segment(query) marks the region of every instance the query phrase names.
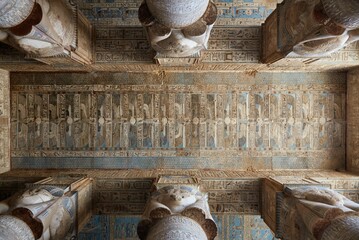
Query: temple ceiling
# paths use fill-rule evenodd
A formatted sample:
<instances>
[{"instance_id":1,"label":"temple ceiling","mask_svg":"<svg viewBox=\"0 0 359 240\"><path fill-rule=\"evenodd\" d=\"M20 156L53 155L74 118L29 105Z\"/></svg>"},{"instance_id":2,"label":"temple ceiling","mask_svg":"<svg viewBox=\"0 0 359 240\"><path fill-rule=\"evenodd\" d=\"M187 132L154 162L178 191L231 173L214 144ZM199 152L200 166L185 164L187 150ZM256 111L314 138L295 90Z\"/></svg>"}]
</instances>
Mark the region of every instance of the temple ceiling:
<instances>
[{"instance_id":1,"label":"temple ceiling","mask_svg":"<svg viewBox=\"0 0 359 240\"><path fill-rule=\"evenodd\" d=\"M0 68L11 71L64 71L68 72L75 71L83 71L87 72L98 71L126 71L130 72L177 71L243 71L251 74L261 71L310 71L345 70L358 65L359 53L359 43L354 43L328 57L318 58L285 58L273 64L260 64L261 34L261 25L264 21L273 11L281 0L214 0L218 10L218 18L212 30L207 49L202 51L200 59L193 62L185 60L179 64L168 59L166 66L156 64L154 60L155 52L151 47L146 37L145 31L138 19L138 9L142 1L114 0L110 1L106 0L76 0L79 8L92 25L93 29L92 49L93 63L88 65L65 63L48 65L31 59L4 44L0 44Z\"/></svg>"}]
</instances>

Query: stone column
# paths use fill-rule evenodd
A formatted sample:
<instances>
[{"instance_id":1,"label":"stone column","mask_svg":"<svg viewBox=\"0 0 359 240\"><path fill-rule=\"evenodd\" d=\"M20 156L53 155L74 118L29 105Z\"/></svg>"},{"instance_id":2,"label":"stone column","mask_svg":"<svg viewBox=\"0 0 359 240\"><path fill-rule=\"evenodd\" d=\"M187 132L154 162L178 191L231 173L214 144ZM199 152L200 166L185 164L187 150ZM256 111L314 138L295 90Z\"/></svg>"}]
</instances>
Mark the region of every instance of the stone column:
<instances>
[{"instance_id":1,"label":"stone column","mask_svg":"<svg viewBox=\"0 0 359 240\"><path fill-rule=\"evenodd\" d=\"M292 189L286 188L282 201L281 219L282 237L283 240L290 239L306 239L331 240L355 240L359 235L359 204L353 202L342 195L330 189L323 187L300 187Z\"/></svg>"},{"instance_id":2,"label":"stone column","mask_svg":"<svg viewBox=\"0 0 359 240\"><path fill-rule=\"evenodd\" d=\"M0 4L0 41L12 46L17 49L27 54L29 58L34 58L43 62L50 64L61 61L58 59L56 60L50 59L54 57L61 58L67 57L74 62L84 64L88 64L92 61L92 56L86 52L91 52L91 26L81 14L71 0L58 1L40 0L3 0Z\"/></svg>"},{"instance_id":3,"label":"stone column","mask_svg":"<svg viewBox=\"0 0 359 240\"><path fill-rule=\"evenodd\" d=\"M262 62L267 63L271 63L286 57L318 58L328 56L349 44L359 40L359 3L354 0L288 0L278 5L276 10L270 15L262 27Z\"/></svg>"},{"instance_id":4,"label":"stone column","mask_svg":"<svg viewBox=\"0 0 359 240\"><path fill-rule=\"evenodd\" d=\"M207 194L200 191L198 180L191 177L165 176L157 179L154 187L155 189L146 205L145 211L143 215L143 219L139 224L137 230L140 239L155 240L186 239L212 240L217 236L217 227L210 213Z\"/></svg>"},{"instance_id":5,"label":"stone column","mask_svg":"<svg viewBox=\"0 0 359 240\"><path fill-rule=\"evenodd\" d=\"M265 221L278 238L285 240L300 239L335 240L355 240L359 235L359 204L352 201L344 196L313 180L307 179L308 183L304 183L290 181L288 184L281 184L273 179L266 179L263 181L262 196L262 215ZM272 205L273 209L267 207Z\"/></svg>"},{"instance_id":6,"label":"stone column","mask_svg":"<svg viewBox=\"0 0 359 240\"><path fill-rule=\"evenodd\" d=\"M91 189L91 180L87 178L77 178L77 180L72 177L47 178L32 184L28 184L30 187L26 190L16 194L0 203L0 239L8 239L31 240L40 239L44 240L67 239L72 239L76 237L77 233L80 229L91 216L91 202L92 198L88 194ZM12 239L6 236L14 236ZM49 185L52 183L56 185Z\"/></svg>"},{"instance_id":7,"label":"stone column","mask_svg":"<svg viewBox=\"0 0 359 240\"><path fill-rule=\"evenodd\" d=\"M2 173L10 170L10 77L9 72L0 69L0 173Z\"/></svg>"},{"instance_id":8,"label":"stone column","mask_svg":"<svg viewBox=\"0 0 359 240\"><path fill-rule=\"evenodd\" d=\"M157 52L157 58L174 58L195 56L199 56L201 50L206 48L210 33L217 17L217 9L215 5L208 0L189 1L189 0L180 1L172 0L145 0L140 7L139 12L139 20L145 28L152 48Z\"/></svg>"},{"instance_id":9,"label":"stone column","mask_svg":"<svg viewBox=\"0 0 359 240\"><path fill-rule=\"evenodd\" d=\"M346 158L347 170L350 171L359 173L359 96L359 69L355 69L357 70L352 70L348 72L347 79L347 131L346 152Z\"/></svg>"},{"instance_id":10,"label":"stone column","mask_svg":"<svg viewBox=\"0 0 359 240\"><path fill-rule=\"evenodd\" d=\"M5 214L9 218L14 219L13 224L15 225L22 221L23 231L27 230L24 224L26 224L31 231L34 238L29 239L37 239L41 238L46 239L64 239L69 233L71 228L75 223L75 202L71 198L64 195L64 190L60 188L52 186L45 186L28 189L20 195L12 197L11 198L0 203L0 213ZM2 229L2 231L5 235L10 233L6 229Z\"/></svg>"},{"instance_id":11,"label":"stone column","mask_svg":"<svg viewBox=\"0 0 359 240\"><path fill-rule=\"evenodd\" d=\"M32 12L35 5L35 0L4 0L0 2L0 28L9 28L14 27L21 24L22 23L29 17Z\"/></svg>"},{"instance_id":12,"label":"stone column","mask_svg":"<svg viewBox=\"0 0 359 240\"><path fill-rule=\"evenodd\" d=\"M35 240L34 234L32 232L30 227L22 220L16 217L9 215L0 215L0 239L25 240Z\"/></svg>"}]
</instances>

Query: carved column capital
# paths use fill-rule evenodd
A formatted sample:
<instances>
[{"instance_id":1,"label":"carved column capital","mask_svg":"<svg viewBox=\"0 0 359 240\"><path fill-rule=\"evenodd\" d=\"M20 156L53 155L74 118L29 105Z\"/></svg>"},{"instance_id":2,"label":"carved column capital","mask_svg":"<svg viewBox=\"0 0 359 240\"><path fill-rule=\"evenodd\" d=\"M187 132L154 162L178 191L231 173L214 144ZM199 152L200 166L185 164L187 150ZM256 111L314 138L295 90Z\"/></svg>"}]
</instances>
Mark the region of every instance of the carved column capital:
<instances>
[{"instance_id":1,"label":"carved column capital","mask_svg":"<svg viewBox=\"0 0 359 240\"><path fill-rule=\"evenodd\" d=\"M24 240L35 240L35 238L32 232L30 227L22 220L16 217L9 215L0 215L0 239Z\"/></svg>"},{"instance_id":2,"label":"carved column capital","mask_svg":"<svg viewBox=\"0 0 359 240\"><path fill-rule=\"evenodd\" d=\"M359 1L355 0L321 0L322 3L325 11L329 18L331 18L334 22L343 27L346 28L354 29L359 27Z\"/></svg>"},{"instance_id":3,"label":"carved column capital","mask_svg":"<svg viewBox=\"0 0 359 240\"><path fill-rule=\"evenodd\" d=\"M189 26L197 21L202 17L206 10L209 4L209 0L195 0L197 1L189 0L146 0L147 5L149 10L155 18L162 24L170 28L183 28Z\"/></svg>"},{"instance_id":4,"label":"carved column capital","mask_svg":"<svg viewBox=\"0 0 359 240\"><path fill-rule=\"evenodd\" d=\"M276 9L267 19L262 27L262 61L265 63L272 63L285 57L292 58L320 58L327 57L354 42L359 40L359 2L356 0L287 0L277 5Z\"/></svg>"},{"instance_id":5,"label":"carved column capital","mask_svg":"<svg viewBox=\"0 0 359 240\"><path fill-rule=\"evenodd\" d=\"M197 62L190 59L192 58L199 58L201 50L206 49L210 33L217 17L217 9L214 3L208 0L191 1L163 0L158 1L152 0L145 0L141 5L139 9L139 20L145 28L152 48L158 53L155 58L160 63L169 64L173 64L176 58L188 58L188 62ZM176 63L183 64L180 60Z\"/></svg>"},{"instance_id":6,"label":"carved column capital","mask_svg":"<svg viewBox=\"0 0 359 240\"><path fill-rule=\"evenodd\" d=\"M179 215L173 215L161 219L151 228L145 240L171 240L186 239L207 240L207 236L201 226L197 222L190 218Z\"/></svg>"},{"instance_id":7,"label":"carved column capital","mask_svg":"<svg viewBox=\"0 0 359 240\"><path fill-rule=\"evenodd\" d=\"M59 63L69 64L69 62L84 64L89 64L92 60L91 48L92 30L91 26L87 19L79 12L77 6L70 0L53 1L49 0L2 0L0 4L0 40L20 51L26 53L28 58L32 58L48 64Z\"/></svg>"},{"instance_id":8,"label":"carved column capital","mask_svg":"<svg viewBox=\"0 0 359 240\"><path fill-rule=\"evenodd\" d=\"M143 219L139 224L137 230L140 239L194 239L213 240L217 234L217 227L210 213L207 194L200 191L198 180L194 178L190 177L164 176L156 180L155 189L146 205L145 211L143 215Z\"/></svg>"},{"instance_id":9,"label":"carved column capital","mask_svg":"<svg viewBox=\"0 0 359 240\"><path fill-rule=\"evenodd\" d=\"M0 3L0 28L8 28L16 26L20 24L28 18L32 11L35 5L35 0L1 0Z\"/></svg>"}]
</instances>

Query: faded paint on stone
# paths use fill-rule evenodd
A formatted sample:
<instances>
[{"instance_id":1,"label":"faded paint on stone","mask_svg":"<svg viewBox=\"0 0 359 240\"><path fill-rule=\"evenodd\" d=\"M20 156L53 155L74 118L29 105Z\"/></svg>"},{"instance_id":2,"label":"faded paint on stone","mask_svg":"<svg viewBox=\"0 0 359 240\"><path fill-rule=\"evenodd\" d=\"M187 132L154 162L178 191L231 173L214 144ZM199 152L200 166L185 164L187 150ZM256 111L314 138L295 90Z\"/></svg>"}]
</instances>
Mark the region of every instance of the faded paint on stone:
<instances>
[{"instance_id":1,"label":"faded paint on stone","mask_svg":"<svg viewBox=\"0 0 359 240\"><path fill-rule=\"evenodd\" d=\"M213 216L219 229L217 240L230 240L234 239L243 240L271 240L275 239L272 233L262 220L259 215L248 215L226 214L214 214ZM140 215L94 215L91 220L78 236L79 240L95 239L102 240L113 239L136 240L138 239L136 232L136 227L140 219Z\"/></svg>"},{"instance_id":2,"label":"faded paint on stone","mask_svg":"<svg viewBox=\"0 0 359 240\"><path fill-rule=\"evenodd\" d=\"M346 91L344 74L259 74L253 77L243 74L174 74L163 76L152 74L94 74L14 75L12 90L12 154L14 168L36 168L40 167L55 168L164 168L271 169L334 169L343 167L345 147L345 97ZM27 79L41 79L44 85L26 85ZM86 86L85 82L93 82Z\"/></svg>"},{"instance_id":3,"label":"faded paint on stone","mask_svg":"<svg viewBox=\"0 0 359 240\"><path fill-rule=\"evenodd\" d=\"M0 173L5 172L10 170L10 84L9 73L0 69Z\"/></svg>"},{"instance_id":4,"label":"faded paint on stone","mask_svg":"<svg viewBox=\"0 0 359 240\"><path fill-rule=\"evenodd\" d=\"M346 155L347 169L350 171L359 172L359 151L358 147L359 143L359 100L358 96L359 92L359 69L349 71L348 75L347 86L348 87L347 94L347 132L346 151Z\"/></svg>"}]
</instances>

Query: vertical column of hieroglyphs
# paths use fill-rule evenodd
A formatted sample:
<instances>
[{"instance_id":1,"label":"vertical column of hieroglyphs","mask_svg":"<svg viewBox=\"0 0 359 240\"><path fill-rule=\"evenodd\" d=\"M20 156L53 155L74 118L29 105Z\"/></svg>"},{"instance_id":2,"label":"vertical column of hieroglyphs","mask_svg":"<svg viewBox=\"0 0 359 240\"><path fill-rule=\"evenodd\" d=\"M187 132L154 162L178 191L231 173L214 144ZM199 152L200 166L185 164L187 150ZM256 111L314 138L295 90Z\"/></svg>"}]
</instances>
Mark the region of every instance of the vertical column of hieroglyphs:
<instances>
[{"instance_id":1,"label":"vertical column of hieroglyphs","mask_svg":"<svg viewBox=\"0 0 359 240\"><path fill-rule=\"evenodd\" d=\"M358 149L359 141L359 96L358 98L359 92L359 69L348 72L347 95L347 144L346 151L347 151L346 155L347 167L349 171L359 172L359 147Z\"/></svg>"},{"instance_id":2,"label":"vertical column of hieroglyphs","mask_svg":"<svg viewBox=\"0 0 359 240\"><path fill-rule=\"evenodd\" d=\"M9 103L10 95L10 86L9 73L0 69L0 173L10 170L10 113L10 101Z\"/></svg>"}]
</instances>

